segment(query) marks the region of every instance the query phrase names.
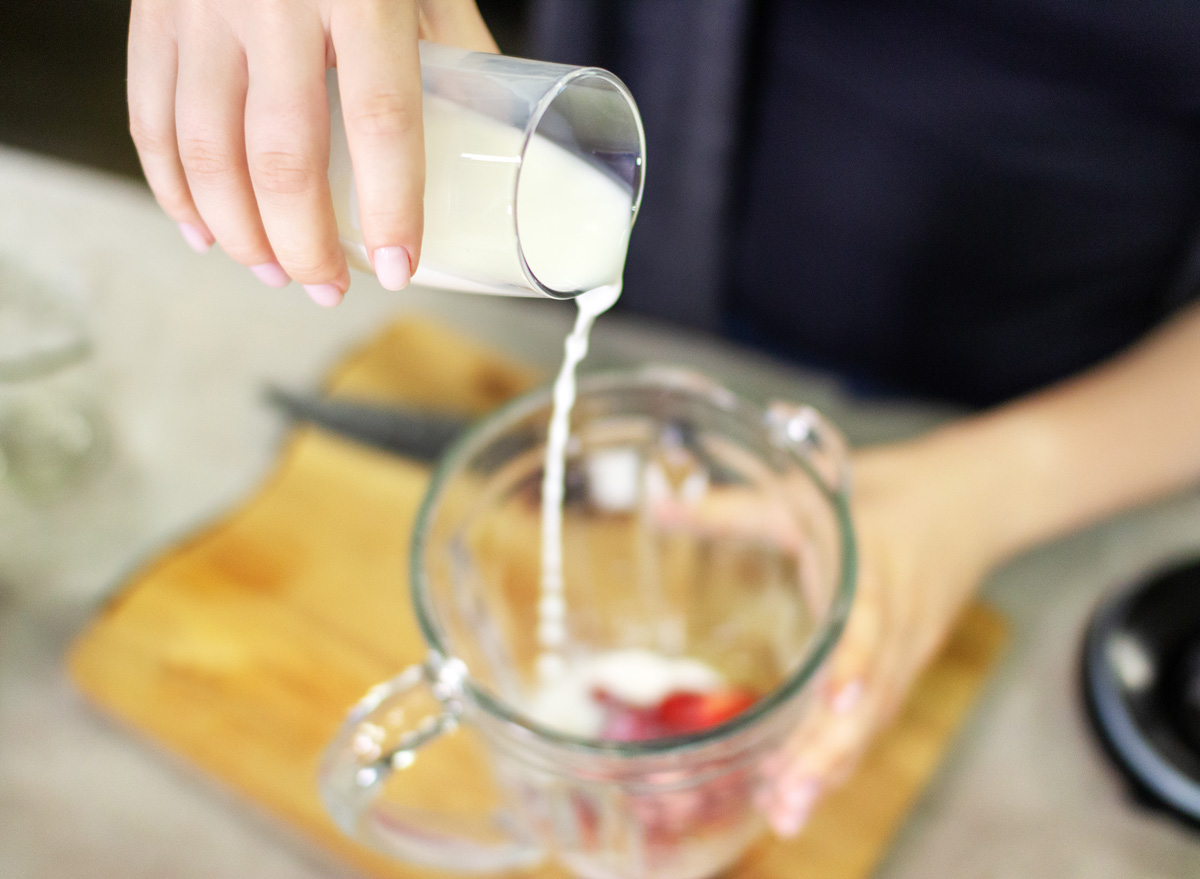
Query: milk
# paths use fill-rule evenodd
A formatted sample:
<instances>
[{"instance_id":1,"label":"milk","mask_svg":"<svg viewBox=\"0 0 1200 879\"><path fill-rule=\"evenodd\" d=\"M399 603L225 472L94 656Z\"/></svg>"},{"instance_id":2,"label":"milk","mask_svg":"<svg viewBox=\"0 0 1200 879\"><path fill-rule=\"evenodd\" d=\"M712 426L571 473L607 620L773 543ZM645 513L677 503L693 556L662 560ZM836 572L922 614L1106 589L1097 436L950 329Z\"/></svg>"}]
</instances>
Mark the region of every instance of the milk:
<instances>
[{"instance_id":1,"label":"milk","mask_svg":"<svg viewBox=\"0 0 1200 879\"><path fill-rule=\"evenodd\" d=\"M521 265L520 252L536 278L554 291L572 293L611 284L621 275L633 217L633 194L627 185L544 137L534 133L522 154L525 132L427 92L423 98L426 173L422 253L414 284L474 292L537 295ZM336 76L330 74L331 142L329 176L340 240L351 267L371 272L360 223L357 197L336 85Z\"/></svg>"},{"instance_id":2,"label":"milk","mask_svg":"<svg viewBox=\"0 0 1200 879\"><path fill-rule=\"evenodd\" d=\"M718 689L724 684L723 676L705 663L689 657L670 657L644 649L618 649L574 659L563 664L558 671L535 690L529 709L531 716L543 724L558 731L581 737L594 738L600 735L603 722L603 709L593 695L599 688L626 705L650 708L675 692L706 692Z\"/></svg>"},{"instance_id":3,"label":"milk","mask_svg":"<svg viewBox=\"0 0 1200 879\"><path fill-rule=\"evenodd\" d=\"M544 679L551 678L562 669L560 650L566 638L565 621L566 610L562 566L562 530L566 448L569 437L569 419L576 395L576 367L587 354L590 330L596 318L616 304L622 285L618 282L587 291L576 298L578 312L574 327L564 343L564 360L553 386L552 414L548 432L542 487L542 528L541 587L538 608L539 675Z\"/></svg>"},{"instance_id":4,"label":"milk","mask_svg":"<svg viewBox=\"0 0 1200 879\"><path fill-rule=\"evenodd\" d=\"M535 132L526 145L524 131L427 92L423 96L426 177L422 253L414 284L477 292L536 295L521 259L541 284L561 293L583 292L575 298L579 314L565 344L563 363L555 382L542 485L542 553L536 636L539 649L538 674L546 681L562 671L566 612L562 568L562 507L569 418L576 394L575 371L587 352L590 329L596 318L614 305L621 292L621 277L633 216L633 194L629 186ZM353 268L371 271L362 233L356 190L334 72L327 80L331 109L331 143L329 177L341 243Z\"/></svg>"}]
</instances>

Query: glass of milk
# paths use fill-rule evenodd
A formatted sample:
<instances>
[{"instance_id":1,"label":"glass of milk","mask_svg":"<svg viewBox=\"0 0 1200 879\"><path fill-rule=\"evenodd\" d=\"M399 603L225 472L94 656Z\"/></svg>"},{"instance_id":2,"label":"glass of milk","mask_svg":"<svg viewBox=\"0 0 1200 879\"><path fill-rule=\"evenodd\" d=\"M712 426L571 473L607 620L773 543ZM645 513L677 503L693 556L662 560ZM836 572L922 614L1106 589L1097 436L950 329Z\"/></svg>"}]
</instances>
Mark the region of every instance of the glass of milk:
<instances>
[{"instance_id":1,"label":"glass of milk","mask_svg":"<svg viewBox=\"0 0 1200 879\"><path fill-rule=\"evenodd\" d=\"M551 401L548 388L520 399L474 428L439 463L415 524L409 578L416 617L429 651L426 660L372 690L349 717L326 752L319 783L326 806L343 831L396 858L445 869L485 872L527 867L548 857L582 878L704 879L728 868L762 832L765 824L753 805L763 766L809 709L851 605L856 560L849 512L847 454L837 431L811 408L786 404L758 406L692 372L654 368L581 379L567 451L563 503L563 590L554 597L560 672L548 677L543 663L540 490ZM755 694L737 714L695 731L632 738L601 725L597 688L642 715L672 693L729 692ZM479 756L482 769L466 776L470 790L446 790L437 766L461 767L469 752ZM492 795L488 803L474 786L487 776Z\"/></svg>"},{"instance_id":2,"label":"glass of milk","mask_svg":"<svg viewBox=\"0 0 1200 879\"><path fill-rule=\"evenodd\" d=\"M644 180L644 134L636 106L626 87L608 71L540 62L421 43L426 172L422 253L414 284L478 292L566 299L619 279ZM331 112L330 180L342 246L352 267L371 272L359 220L357 198L334 70L327 81Z\"/></svg>"}]
</instances>

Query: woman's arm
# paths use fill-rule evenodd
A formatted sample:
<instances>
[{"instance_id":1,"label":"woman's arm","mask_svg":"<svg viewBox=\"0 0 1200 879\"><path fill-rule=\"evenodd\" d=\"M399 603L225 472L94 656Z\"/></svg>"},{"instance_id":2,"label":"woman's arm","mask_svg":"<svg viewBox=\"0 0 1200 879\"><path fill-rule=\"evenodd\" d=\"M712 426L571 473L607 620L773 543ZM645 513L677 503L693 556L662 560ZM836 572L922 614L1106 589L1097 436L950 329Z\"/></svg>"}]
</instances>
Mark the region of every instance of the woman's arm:
<instances>
[{"instance_id":1,"label":"woman's arm","mask_svg":"<svg viewBox=\"0 0 1200 879\"><path fill-rule=\"evenodd\" d=\"M914 444L910 453L945 462L989 493L990 535L979 543L989 565L1009 555L1112 514L1200 482L1200 306L1191 307L1129 351L1084 374L985 415L954 424Z\"/></svg>"},{"instance_id":2,"label":"woman's arm","mask_svg":"<svg viewBox=\"0 0 1200 879\"><path fill-rule=\"evenodd\" d=\"M847 776L873 734L893 716L919 672L940 647L960 611L988 571L1004 559L1051 538L1200 482L1200 303L1156 331L1131 350L1082 375L979 416L957 421L912 441L865 450L856 456L855 522L859 537L861 569L855 606L832 665L823 699L770 771L778 781L763 802L777 831L786 836L799 831L820 796Z\"/></svg>"}]
</instances>

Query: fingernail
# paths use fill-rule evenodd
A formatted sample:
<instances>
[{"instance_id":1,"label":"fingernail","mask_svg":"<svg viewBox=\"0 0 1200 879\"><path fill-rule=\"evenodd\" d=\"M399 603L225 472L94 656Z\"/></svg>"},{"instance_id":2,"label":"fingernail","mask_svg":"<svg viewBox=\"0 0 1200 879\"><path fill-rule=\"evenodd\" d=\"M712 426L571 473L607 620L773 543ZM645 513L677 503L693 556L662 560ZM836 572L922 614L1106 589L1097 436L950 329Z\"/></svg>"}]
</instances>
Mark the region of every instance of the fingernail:
<instances>
[{"instance_id":1,"label":"fingernail","mask_svg":"<svg viewBox=\"0 0 1200 879\"><path fill-rule=\"evenodd\" d=\"M830 706L833 712L837 714L846 714L853 710L863 696L864 686L862 679L856 678L846 683L837 690L831 699Z\"/></svg>"},{"instance_id":2,"label":"fingernail","mask_svg":"<svg viewBox=\"0 0 1200 879\"><path fill-rule=\"evenodd\" d=\"M322 284L318 285L304 285L304 288L312 300L317 304L323 307L333 307L339 304L342 300L344 294L338 287L332 284Z\"/></svg>"},{"instance_id":3,"label":"fingernail","mask_svg":"<svg viewBox=\"0 0 1200 879\"><path fill-rule=\"evenodd\" d=\"M779 791L767 813L768 820L775 833L781 838L790 838L798 834L808 822L820 792L820 785L815 781L810 779L796 786Z\"/></svg>"},{"instance_id":4,"label":"fingernail","mask_svg":"<svg viewBox=\"0 0 1200 879\"><path fill-rule=\"evenodd\" d=\"M782 793L782 801L789 811L796 813L807 813L813 806L820 792L820 785L814 780L809 779L796 786L785 789Z\"/></svg>"},{"instance_id":5,"label":"fingernail","mask_svg":"<svg viewBox=\"0 0 1200 879\"><path fill-rule=\"evenodd\" d=\"M803 829L809 817L808 813L773 813L768 816L769 823L776 835L782 838L790 838L795 836Z\"/></svg>"},{"instance_id":6,"label":"fingernail","mask_svg":"<svg viewBox=\"0 0 1200 879\"><path fill-rule=\"evenodd\" d=\"M189 246L195 251L202 254L208 252L211 248L214 240L200 227L193 224L185 223L178 223L179 227L183 237Z\"/></svg>"},{"instance_id":7,"label":"fingernail","mask_svg":"<svg viewBox=\"0 0 1200 879\"><path fill-rule=\"evenodd\" d=\"M266 263L250 266L250 270L261 282L270 287L279 288L287 286L291 279L277 262L272 261Z\"/></svg>"},{"instance_id":8,"label":"fingernail","mask_svg":"<svg viewBox=\"0 0 1200 879\"><path fill-rule=\"evenodd\" d=\"M395 246L377 248L372 254L373 266L378 280L385 289L393 291L398 291L407 287L411 280L411 265L409 253L404 247Z\"/></svg>"}]
</instances>

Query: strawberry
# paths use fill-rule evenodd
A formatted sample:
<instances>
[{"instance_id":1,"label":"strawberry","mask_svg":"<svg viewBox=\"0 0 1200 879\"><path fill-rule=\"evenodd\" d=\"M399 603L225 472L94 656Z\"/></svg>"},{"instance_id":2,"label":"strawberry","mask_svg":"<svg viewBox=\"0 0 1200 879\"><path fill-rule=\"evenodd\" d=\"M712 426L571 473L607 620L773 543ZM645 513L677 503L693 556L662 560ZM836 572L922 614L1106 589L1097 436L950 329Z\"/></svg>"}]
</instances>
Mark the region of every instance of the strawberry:
<instances>
[{"instance_id":1,"label":"strawberry","mask_svg":"<svg viewBox=\"0 0 1200 879\"><path fill-rule=\"evenodd\" d=\"M604 722L600 737L608 740L624 742L642 741L661 737L668 734L660 729L655 706L645 707L633 706L619 700L601 688L596 688L592 694L593 699L604 708Z\"/></svg>"},{"instance_id":2,"label":"strawberry","mask_svg":"<svg viewBox=\"0 0 1200 879\"><path fill-rule=\"evenodd\" d=\"M656 705L644 707L626 704L600 687L592 691L592 698L604 708L604 723L601 737L613 741L638 741L697 733L725 722L750 707L757 699L749 691L733 688L706 692L674 691Z\"/></svg>"},{"instance_id":3,"label":"strawberry","mask_svg":"<svg viewBox=\"0 0 1200 879\"><path fill-rule=\"evenodd\" d=\"M666 735L683 735L699 732L726 722L749 708L756 700L754 695L742 689L732 688L707 692L677 691L667 696L658 706L657 719Z\"/></svg>"}]
</instances>

